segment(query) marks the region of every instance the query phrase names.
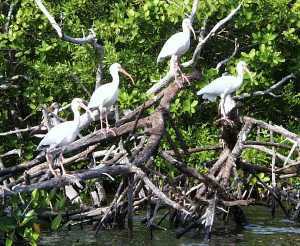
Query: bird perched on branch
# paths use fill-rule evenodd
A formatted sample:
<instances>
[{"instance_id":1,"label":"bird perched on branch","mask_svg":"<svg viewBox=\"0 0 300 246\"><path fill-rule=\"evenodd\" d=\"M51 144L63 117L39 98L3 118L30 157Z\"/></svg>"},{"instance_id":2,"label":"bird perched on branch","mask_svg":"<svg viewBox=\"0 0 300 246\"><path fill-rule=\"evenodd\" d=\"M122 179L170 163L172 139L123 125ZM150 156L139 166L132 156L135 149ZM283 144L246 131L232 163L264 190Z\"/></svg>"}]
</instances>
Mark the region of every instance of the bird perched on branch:
<instances>
[{"instance_id":1,"label":"bird perched on branch","mask_svg":"<svg viewBox=\"0 0 300 246\"><path fill-rule=\"evenodd\" d=\"M109 70L112 77L112 82L110 83L104 84L98 87L93 93L89 102L88 107L89 109L93 109L95 108L99 109L100 119L101 129L103 129L103 123L102 121L103 113L105 113L106 125L106 131L110 130L106 111L113 105L114 105L118 98L119 90L119 83L120 79L119 76L119 72L123 73L125 75L130 78L133 84L135 82L134 81L131 75L124 69L122 67L119 63L115 63L110 66Z\"/></svg>"},{"instance_id":2,"label":"bird perched on branch","mask_svg":"<svg viewBox=\"0 0 300 246\"><path fill-rule=\"evenodd\" d=\"M192 31L195 38L196 40L196 36L190 19L189 18L185 18L182 22L182 32L179 32L172 35L165 43L159 54L157 59L157 63L161 62L164 58L171 57L171 61L170 63L171 69L173 69L175 76L175 80L178 84L177 77L177 72L178 70L181 74L182 78L188 81L189 82L187 78L182 72L179 65L179 61L180 57L186 53L189 49L190 45L190 32Z\"/></svg>"},{"instance_id":3,"label":"bird perched on branch","mask_svg":"<svg viewBox=\"0 0 300 246\"><path fill-rule=\"evenodd\" d=\"M243 77L245 72L248 72L251 76L250 72L247 67L246 63L243 61L239 61L236 67L237 74L236 76L228 75L220 77L214 80L203 88L197 92L197 95L212 102L215 101L218 96L222 99L220 103L221 107L221 112L226 112L224 108L224 101L226 97L226 96L231 94L240 88L243 82ZM226 113L224 116L226 119Z\"/></svg>"},{"instance_id":4,"label":"bird perched on branch","mask_svg":"<svg viewBox=\"0 0 300 246\"><path fill-rule=\"evenodd\" d=\"M56 176L56 174L53 169L51 165L50 157L49 155L51 150L57 147L63 147L71 143L75 140L78 135L80 131L80 114L79 109L82 108L91 113L87 106L84 104L82 99L78 98L74 98L71 104L71 108L74 114L74 120L61 123L51 128L49 132L45 136L39 144L37 148L38 151L46 149L46 156L49 166L51 172ZM63 165L63 148L62 150L60 155L61 159L60 163L62 170L63 174L66 174Z\"/></svg>"}]
</instances>

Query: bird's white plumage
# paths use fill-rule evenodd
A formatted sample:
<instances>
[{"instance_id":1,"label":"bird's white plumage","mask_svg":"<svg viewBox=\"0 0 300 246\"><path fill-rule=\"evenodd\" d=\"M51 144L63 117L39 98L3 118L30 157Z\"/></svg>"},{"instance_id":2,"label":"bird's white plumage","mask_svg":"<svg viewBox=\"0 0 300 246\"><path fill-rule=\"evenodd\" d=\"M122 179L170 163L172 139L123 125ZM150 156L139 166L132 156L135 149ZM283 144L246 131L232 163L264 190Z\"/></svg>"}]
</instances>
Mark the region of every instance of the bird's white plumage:
<instances>
[{"instance_id":1,"label":"bird's white plumage","mask_svg":"<svg viewBox=\"0 0 300 246\"><path fill-rule=\"evenodd\" d=\"M109 84L105 84L96 89L92 95L90 101L88 105L89 108L95 108L100 106L108 108L110 107L117 101L119 92L118 86L116 86L114 87L112 83L107 83Z\"/></svg>"},{"instance_id":2,"label":"bird's white plumage","mask_svg":"<svg viewBox=\"0 0 300 246\"><path fill-rule=\"evenodd\" d=\"M119 92L119 75L118 73L120 72L124 74L130 78L133 83L133 80L130 74L129 74L122 68L120 64L116 63L115 63L110 66L110 73L112 77L112 81L113 82L102 85L95 90L92 95L90 101L88 105L88 108L93 109L98 108L99 110L101 129L103 128L102 121L102 117L103 111L106 111L117 101ZM108 123L107 114L105 114L106 120L107 130L108 128Z\"/></svg>"},{"instance_id":3,"label":"bird's white plumage","mask_svg":"<svg viewBox=\"0 0 300 246\"><path fill-rule=\"evenodd\" d=\"M167 40L159 54L157 61L158 62L162 61L164 58L169 57L173 55L181 56L187 52L190 46L190 36L183 32L180 32L173 35Z\"/></svg>"},{"instance_id":4,"label":"bird's white plumage","mask_svg":"<svg viewBox=\"0 0 300 246\"><path fill-rule=\"evenodd\" d=\"M106 109L110 107L117 101L119 92L119 76L118 72L122 69L121 65L117 63L115 63L110 66L110 73L113 79L111 83L109 83L99 86L93 93L89 102L88 107L89 108L101 108Z\"/></svg>"},{"instance_id":5,"label":"bird's white plumage","mask_svg":"<svg viewBox=\"0 0 300 246\"><path fill-rule=\"evenodd\" d=\"M191 29L194 32L192 28L191 21L187 18L183 20L182 25L183 31L175 34L170 37L165 43L158 56L157 61L158 62L162 61L164 58L173 56L174 55L179 57L183 55L183 54L187 52L190 46L190 33Z\"/></svg>"},{"instance_id":6,"label":"bird's white plumage","mask_svg":"<svg viewBox=\"0 0 300 246\"><path fill-rule=\"evenodd\" d=\"M209 84L197 92L198 96L202 95L203 99L207 99L210 101L215 101L217 96L223 97L234 92L238 89L239 89L242 84L244 71L247 70L246 63L242 61L240 61L237 65L237 76L223 76L214 80Z\"/></svg>"},{"instance_id":7,"label":"bird's white plumage","mask_svg":"<svg viewBox=\"0 0 300 246\"><path fill-rule=\"evenodd\" d=\"M238 87L240 83L240 79L236 77L232 76L224 76L214 80L209 84L196 93L198 94L196 95L203 95L202 97L211 101L215 101L216 97L220 96L224 93L229 94L233 93Z\"/></svg>"},{"instance_id":8,"label":"bird's white plumage","mask_svg":"<svg viewBox=\"0 0 300 246\"><path fill-rule=\"evenodd\" d=\"M48 147L46 146L53 147L60 147L68 144L74 141L79 133L79 128L75 121L68 121L63 123L62 123L54 127L47 133L38 146L37 149L38 150L42 149L44 147Z\"/></svg>"},{"instance_id":9,"label":"bird's white plumage","mask_svg":"<svg viewBox=\"0 0 300 246\"><path fill-rule=\"evenodd\" d=\"M74 114L74 120L65 122L57 125L54 127L50 129L50 130L45 136L39 144L37 148L37 150L41 150L41 149L50 147L51 148L57 147L61 147L69 144L73 142L76 138L80 131L80 118L79 107L84 107L82 108L88 109L84 105L82 100L78 98L73 99L73 100L71 104L72 110Z\"/></svg>"}]
</instances>

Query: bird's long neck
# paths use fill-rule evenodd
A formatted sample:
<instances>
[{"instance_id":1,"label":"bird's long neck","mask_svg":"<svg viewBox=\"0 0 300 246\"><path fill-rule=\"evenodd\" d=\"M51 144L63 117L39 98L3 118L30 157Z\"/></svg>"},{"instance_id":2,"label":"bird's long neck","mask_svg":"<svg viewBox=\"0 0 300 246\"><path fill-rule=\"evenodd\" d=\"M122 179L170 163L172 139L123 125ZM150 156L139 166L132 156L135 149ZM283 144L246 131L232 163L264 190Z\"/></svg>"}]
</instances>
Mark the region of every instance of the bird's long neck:
<instances>
[{"instance_id":1,"label":"bird's long neck","mask_svg":"<svg viewBox=\"0 0 300 246\"><path fill-rule=\"evenodd\" d=\"M79 128L80 122L80 113L78 109L74 110L73 109L74 116L74 120L73 121L75 122L76 126L78 126Z\"/></svg>"},{"instance_id":2,"label":"bird's long neck","mask_svg":"<svg viewBox=\"0 0 300 246\"><path fill-rule=\"evenodd\" d=\"M237 73L237 85L239 88L242 84L244 75L244 71L242 70L238 70Z\"/></svg>"},{"instance_id":3,"label":"bird's long neck","mask_svg":"<svg viewBox=\"0 0 300 246\"><path fill-rule=\"evenodd\" d=\"M189 28L185 26L183 28L183 33L185 34L185 38L186 36L189 40L190 38L191 32Z\"/></svg>"},{"instance_id":4,"label":"bird's long neck","mask_svg":"<svg viewBox=\"0 0 300 246\"><path fill-rule=\"evenodd\" d=\"M120 79L119 76L118 72L115 72L111 73L112 78L112 82L111 82L114 87L114 88L118 88L119 86Z\"/></svg>"}]
</instances>

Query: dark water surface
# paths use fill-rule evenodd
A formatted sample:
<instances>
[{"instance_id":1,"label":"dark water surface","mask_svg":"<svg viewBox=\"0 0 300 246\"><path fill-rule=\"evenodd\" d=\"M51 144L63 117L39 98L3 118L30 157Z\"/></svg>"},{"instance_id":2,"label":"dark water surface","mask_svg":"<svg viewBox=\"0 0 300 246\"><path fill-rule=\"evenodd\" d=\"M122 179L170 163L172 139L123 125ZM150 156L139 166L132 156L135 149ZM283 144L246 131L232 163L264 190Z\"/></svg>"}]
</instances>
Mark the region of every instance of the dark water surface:
<instances>
[{"instance_id":1,"label":"dark water surface","mask_svg":"<svg viewBox=\"0 0 300 246\"><path fill-rule=\"evenodd\" d=\"M73 227L71 231L62 231L57 233L51 232L43 232L39 245L61 245L65 246L72 245L132 245L136 246L141 245L165 245L176 246L174 245L187 246L214 245L300 245L300 224L285 219L281 213L277 213L276 217L273 219L270 212L267 208L259 207L250 207L245 210L249 223L244 229L236 230L235 225L223 227L213 234L211 240L208 242L203 241L203 235L196 232L187 234L179 239L175 239L175 230L171 229L167 231L154 231L154 238L150 241L150 235L143 224L140 223L141 217L135 217L134 232L134 237L130 240L127 235L127 230L115 230L101 231L96 236L91 226L84 226L82 231L79 227Z\"/></svg>"}]
</instances>

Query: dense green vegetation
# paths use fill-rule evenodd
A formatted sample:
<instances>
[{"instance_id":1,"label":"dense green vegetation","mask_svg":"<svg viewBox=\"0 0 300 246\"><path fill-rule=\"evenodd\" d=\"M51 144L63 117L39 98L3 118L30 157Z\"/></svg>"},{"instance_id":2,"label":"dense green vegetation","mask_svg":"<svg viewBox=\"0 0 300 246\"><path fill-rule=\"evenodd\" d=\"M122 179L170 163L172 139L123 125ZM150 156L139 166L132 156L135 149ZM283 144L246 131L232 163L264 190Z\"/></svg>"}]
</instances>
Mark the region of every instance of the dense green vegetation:
<instances>
[{"instance_id":1,"label":"dense green vegetation","mask_svg":"<svg viewBox=\"0 0 300 246\"><path fill-rule=\"evenodd\" d=\"M93 92L95 81L95 72L98 62L94 49L90 45L78 46L60 40L46 18L36 6L33 0L9 0L0 2L0 93L1 99L0 122L0 132L37 125L41 117L41 106L50 104L54 101L64 104L69 103L74 97L89 98L83 87L87 88L89 92ZM222 31L213 37L204 48L196 68L203 72L203 78L179 94L172 107L172 116L189 146L200 146L218 143L218 129L214 123L217 118L217 103L202 104L202 100L196 97L195 92L225 71L235 74L235 65L239 59L245 60L252 72L253 80L246 77L245 82L239 92L250 92L266 89L286 75L293 73L298 77L300 69L300 1L284 0L245 0L241 9ZM143 102L146 97L145 93L167 70L167 63L157 66L156 58L163 44L168 37L180 29L183 16L191 12L192 0L175 0L171 1L157 0L124 0L112 1L70 0L60 1L55 0L46 2L47 7L59 23L63 23L63 32L74 37L81 37L88 34L88 29L92 27L104 47L104 81L110 81L108 66L114 62L119 62L134 76L136 83L133 87L121 82L121 90L119 101L121 109L133 108ZM241 108L242 114L274 122L299 134L300 98L300 84L296 81L285 84L274 93L282 95L276 98L269 96L250 98L244 100ZM39 238L32 225L37 222L35 211L52 203L56 209L64 208L64 199L58 194L39 191L22 198L28 201L21 205L18 196L11 201L13 205L12 210L14 217L11 221L4 221L1 216L0 230L13 240L19 235L34 243ZM238 5L240 1L218 0L201 0L193 26L196 31L201 29L203 21L207 19L206 32ZM36 155L34 151L39 140L25 134L19 138L14 135L1 137L0 154L13 149L22 149L22 157L3 161L6 167L30 159ZM218 62L230 56L234 49L235 38L239 44L238 54L219 73L214 68ZM214 158L209 152L190 156L189 163L193 165ZM264 155L257 155L255 151L249 151L246 155L255 162L267 163L269 159ZM197 43L193 39L191 51L181 60L189 60ZM52 224L52 229L57 229L61 218L57 217ZM10 4L14 4L11 20L8 19ZM30 209L25 207L31 201ZM163 168L163 162L157 162Z\"/></svg>"}]
</instances>

